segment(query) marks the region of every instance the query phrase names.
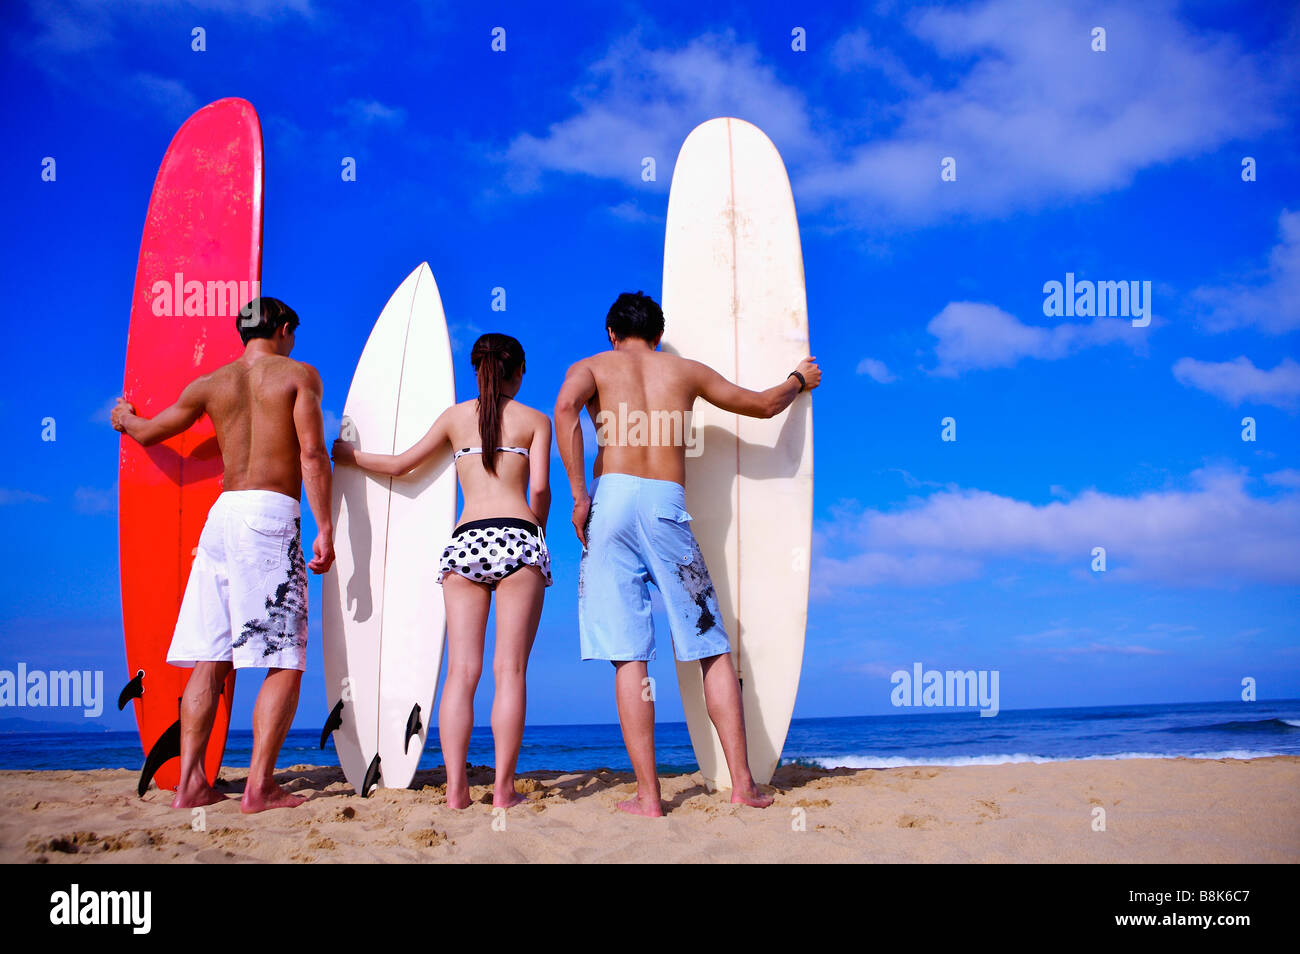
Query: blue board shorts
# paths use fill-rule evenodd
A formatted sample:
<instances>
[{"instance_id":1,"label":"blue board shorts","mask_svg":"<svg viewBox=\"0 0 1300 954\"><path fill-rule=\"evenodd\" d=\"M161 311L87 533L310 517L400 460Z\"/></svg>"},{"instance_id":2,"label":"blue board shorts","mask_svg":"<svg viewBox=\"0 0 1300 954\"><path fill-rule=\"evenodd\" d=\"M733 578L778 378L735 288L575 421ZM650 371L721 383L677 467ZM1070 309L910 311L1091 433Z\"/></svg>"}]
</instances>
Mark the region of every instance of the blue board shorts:
<instances>
[{"instance_id":1,"label":"blue board shorts","mask_svg":"<svg viewBox=\"0 0 1300 954\"><path fill-rule=\"evenodd\" d=\"M648 661L655 658L654 632L648 583L654 582L665 604L676 660L685 662L729 653L730 643L721 618L716 592L690 525L691 516L685 509L684 487L677 483L612 472L596 479L586 533L587 541L579 566L579 625L582 660Z\"/></svg>"}]
</instances>

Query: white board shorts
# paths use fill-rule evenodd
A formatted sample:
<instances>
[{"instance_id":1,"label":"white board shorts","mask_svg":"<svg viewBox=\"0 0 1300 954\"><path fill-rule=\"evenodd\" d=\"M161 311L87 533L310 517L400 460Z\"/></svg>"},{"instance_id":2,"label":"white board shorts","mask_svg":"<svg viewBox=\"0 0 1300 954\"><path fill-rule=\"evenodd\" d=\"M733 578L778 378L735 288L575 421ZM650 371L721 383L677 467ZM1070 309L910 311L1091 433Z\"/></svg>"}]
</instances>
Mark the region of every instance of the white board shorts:
<instances>
[{"instance_id":1,"label":"white board shorts","mask_svg":"<svg viewBox=\"0 0 1300 954\"><path fill-rule=\"evenodd\" d=\"M197 662L231 661L235 668L262 668L305 669L308 622L308 596L306 567L301 547L300 509L298 500L270 490L224 491L212 506L200 538L167 657L168 664L192 668Z\"/></svg>"}]
</instances>

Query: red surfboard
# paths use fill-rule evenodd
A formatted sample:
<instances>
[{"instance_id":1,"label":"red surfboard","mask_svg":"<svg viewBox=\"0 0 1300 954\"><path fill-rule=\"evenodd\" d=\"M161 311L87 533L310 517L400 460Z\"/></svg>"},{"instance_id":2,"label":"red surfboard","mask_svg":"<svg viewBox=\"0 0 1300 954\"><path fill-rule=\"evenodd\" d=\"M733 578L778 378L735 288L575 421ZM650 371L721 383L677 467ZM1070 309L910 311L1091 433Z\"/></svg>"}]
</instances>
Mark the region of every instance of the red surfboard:
<instances>
[{"instance_id":1,"label":"red surfboard","mask_svg":"<svg viewBox=\"0 0 1300 954\"><path fill-rule=\"evenodd\" d=\"M260 122L250 102L228 97L201 108L180 127L166 152L155 181L140 248L128 338L123 393L142 415L152 417L170 405L191 380L237 358L243 351L236 324L240 308L259 293L263 214L263 150ZM138 791L143 796L151 778L162 788L176 789L179 779L179 701L192 670L167 665L166 657L203 524L222 487L222 462L212 422L205 416L182 435L146 449L124 435L120 443L120 553L124 631L130 680L119 698L119 710L131 699L146 760ZM208 782L215 781L224 752L234 687L233 672L223 688L205 760Z\"/></svg>"}]
</instances>

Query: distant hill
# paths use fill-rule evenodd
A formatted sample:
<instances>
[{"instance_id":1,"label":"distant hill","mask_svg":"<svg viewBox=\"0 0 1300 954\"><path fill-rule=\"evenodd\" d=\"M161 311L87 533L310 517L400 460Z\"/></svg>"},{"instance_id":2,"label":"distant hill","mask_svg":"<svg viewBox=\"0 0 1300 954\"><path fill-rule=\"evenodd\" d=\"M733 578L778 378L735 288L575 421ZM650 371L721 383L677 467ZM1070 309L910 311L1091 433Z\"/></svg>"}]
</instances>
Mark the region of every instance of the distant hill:
<instances>
[{"instance_id":1,"label":"distant hill","mask_svg":"<svg viewBox=\"0 0 1300 954\"><path fill-rule=\"evenodd\" d=\"M110 730L92 720L85 719L76 721L35 720L13 717L0 718L0 734L52 732L106 732Z\"/></svg>"}]
</instances>

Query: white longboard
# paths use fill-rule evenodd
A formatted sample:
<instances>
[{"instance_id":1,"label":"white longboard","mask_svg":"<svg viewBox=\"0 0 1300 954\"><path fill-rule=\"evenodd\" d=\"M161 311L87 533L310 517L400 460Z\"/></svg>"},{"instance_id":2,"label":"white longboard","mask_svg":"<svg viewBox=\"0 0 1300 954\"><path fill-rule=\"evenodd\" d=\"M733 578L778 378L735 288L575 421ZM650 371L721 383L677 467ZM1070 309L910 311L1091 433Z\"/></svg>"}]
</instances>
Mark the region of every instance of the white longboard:
<instances>
[{"instance_id":1,"label":"white longboard","mask_svg":"<svg viewBox=\"0 0 1300 954\"><path fill-rule=\"evenodd\" d=\"M807 613L813 491L811 398L806 392L779 416L765 421L723 412L699 399L693 417L701 455L686 458L686 503L717 593L742 689L750 766L756 782L768 784L778 763L791 720L801 669ZM778 385L809 351L804 275L795 207L785 167L774 145L757 127L735 118L718 118L699 125L684 142L674 170L667 215L662 302L665 319L664 349L704 362L743 387L759 390ZM676 665L684 710L701 772L710 788L730 788L729 770L705 706L700 665L695 662Z\"/></svg>"},{"instance_id":2,"label":"white longboard","mask_svg":"<svg viewBox=\"0 0 1300 954\"><path fill-rule=\"evenodd\" d=\"M456 477L450 453L436 456L411 473L397 478L372 475L352 466L336 467L333 480L336 561L323 582L324 671L331 714L321 738L332 730L336 750L349 784L363 796L376 784L393 789L410 785L430 726L445 638L445 614L441 587L436 583L437 556L455 527ZM360 358L344 407L341 436L366 452L399 453L415 443L455 398L451 350L441 299L428 264L423 262L397 288L378 318Z\"/></svg>"}]
</instances>

